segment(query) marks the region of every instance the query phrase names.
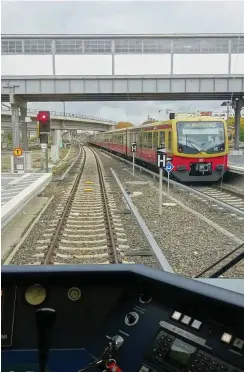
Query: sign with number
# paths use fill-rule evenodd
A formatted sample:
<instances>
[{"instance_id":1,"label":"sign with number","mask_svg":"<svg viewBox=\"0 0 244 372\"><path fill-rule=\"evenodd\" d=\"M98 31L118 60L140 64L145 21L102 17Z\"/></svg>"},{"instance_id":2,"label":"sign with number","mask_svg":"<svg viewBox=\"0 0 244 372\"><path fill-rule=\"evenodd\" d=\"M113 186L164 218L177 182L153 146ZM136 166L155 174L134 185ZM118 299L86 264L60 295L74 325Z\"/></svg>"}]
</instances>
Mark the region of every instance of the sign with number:
<instances>
[{"instance_id":1,"label":"sign with number","mask_svg":"<svg viewBox=\"0 0 244 372\"><path fill-rule=\"evenodd\" d=\"M14 148L13 152L14 154L14 156L18 157L22 155L23 153L23 152L22 148Z\"/></svg>"}]
</instances>

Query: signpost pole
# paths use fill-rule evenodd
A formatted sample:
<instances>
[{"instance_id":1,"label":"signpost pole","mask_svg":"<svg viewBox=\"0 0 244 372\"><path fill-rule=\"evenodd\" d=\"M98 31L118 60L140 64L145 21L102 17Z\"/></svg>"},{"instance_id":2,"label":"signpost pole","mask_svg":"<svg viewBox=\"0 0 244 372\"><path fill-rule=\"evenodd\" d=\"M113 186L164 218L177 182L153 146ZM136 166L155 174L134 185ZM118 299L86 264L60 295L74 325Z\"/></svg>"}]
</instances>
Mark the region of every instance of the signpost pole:
<instances>
[{"instance_id":1,"label":"signpost pole","mask_svg":"<svg viewBox=\"0 0 244 372\"><path fill-rule=\"evenodd\" d=\"M40 163L41 167L41 170L45 169L44 168L44 157L42 153L41 160L41 165Z\"/></svg>"},{"instance_id":2,"label":"signpost pole","mask_svg":"<svg viewBox=\"0 0 244 372\"><path fill-rule=\"evenodd\" d=\"M133 176L134 178L134 174L135 162L135 154L133 151Z\"/></svg>"},{"instance_id":3,"label":"signpost pole","mask_svg":"<svg viewBox=\"0 0 244 372\"><path fill-rule=\"evenodd\" d=\"M171 172L168 172L167 180L168 184L167 186L168 190L168 195L169 193L169 173Z\"/></svg>"},{"instance_id":4,"label":"signpost pole","mask_svg":"<svg viewBox=\"0 0 244 372\"><path fill-rule=\"evenodd\" d=\"M166 152L162 145L161 147L160 146L157 150L157 163L159 170L159 216L163 215L162 214L162 210L163 192L162 188L163 176L163 169L165 166L166 156Z\"/></svg>"},{"instance_id":5,"label":"signpost pole","mask_svg":"<svg viewBox=\"0 0 244 372\"><path fill-rule=\"evenodd\" d=\"M162 189L163 173L163 168L160 167L159 174L159 213L160 217L162 214L162 208L163 194Z\"/></svg>"},{"instance_id":6,"label":"signpost pole","mask_svg":"<svg viewBox=\"0 0 244 372\"><path fill-rule=\"evenodd\" d=\"M48 145L47 148L45 150L45 158L46 172L47 174L49 172L48 163Z\"/></svg>"},{"instance_id":7,"label":"signpost pole","mask_svg":"<svg viewBox=\"0 0 244 372\"><path fill-rule=\"evenodd\" d=\"M132 142L131 149L133 161L133 178L134 176L135 162L135 153L137 149L137 147L136 142Z\"/></svg>"}]
</instances>

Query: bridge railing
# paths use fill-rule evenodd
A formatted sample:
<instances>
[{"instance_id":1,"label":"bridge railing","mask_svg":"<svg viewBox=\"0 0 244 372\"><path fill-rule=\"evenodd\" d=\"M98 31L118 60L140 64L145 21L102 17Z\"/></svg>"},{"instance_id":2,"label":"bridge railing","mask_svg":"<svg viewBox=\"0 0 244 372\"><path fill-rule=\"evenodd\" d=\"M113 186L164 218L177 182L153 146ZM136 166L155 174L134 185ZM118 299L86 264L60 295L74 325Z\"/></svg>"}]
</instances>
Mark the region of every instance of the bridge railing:
<instances>
[{"instance_id":1,"label":"bridge railing","mask_svg":"<svg viewBox=\"0 0 244 372\"><path fill-rule=\"evenodd\" d=\"M56 116L60 116L70 118L76 118L88 120L98 121L110 124L116 125L118 123L115 121L97 117L89 116L81 114L61 112L54 111L50 111L50 115L55 117ZM37 109L32 109L30 108L26 110L28 114L35 114L39 112L41 110ZM5 105L4 104L4 108L2 105L2 111L11 111L11 109L9 106Z\"/></svg>"}]
</instances>

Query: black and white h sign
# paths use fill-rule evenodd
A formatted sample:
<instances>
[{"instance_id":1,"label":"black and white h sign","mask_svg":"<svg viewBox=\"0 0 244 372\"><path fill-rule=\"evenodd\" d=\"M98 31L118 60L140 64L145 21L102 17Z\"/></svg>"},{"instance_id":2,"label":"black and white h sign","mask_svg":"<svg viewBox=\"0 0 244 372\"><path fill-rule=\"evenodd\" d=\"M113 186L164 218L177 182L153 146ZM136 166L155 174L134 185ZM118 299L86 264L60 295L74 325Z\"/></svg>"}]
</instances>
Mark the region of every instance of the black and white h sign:
<instances>
[{"instance_id":1,"label":"black and white h sign","mask_svg":"<svg viewBox=\"0 0 244 372\"><path fill-rule=\"evenodd\" d=\"M131 148L131 152L136 152L137 149L136 142L132 142Z\"/></svg>"},{"instance_id":2,"label":"black and white h sign","mask_svg":"<svg viewBox=\"0 0 244 372\"><path fill-rule=\"evenodd\" d=\"M158 150L157 148L157 162L158 168L165 168L166 164L166 150L164 149L159 148Z\"/></svg>"}]
</instances>

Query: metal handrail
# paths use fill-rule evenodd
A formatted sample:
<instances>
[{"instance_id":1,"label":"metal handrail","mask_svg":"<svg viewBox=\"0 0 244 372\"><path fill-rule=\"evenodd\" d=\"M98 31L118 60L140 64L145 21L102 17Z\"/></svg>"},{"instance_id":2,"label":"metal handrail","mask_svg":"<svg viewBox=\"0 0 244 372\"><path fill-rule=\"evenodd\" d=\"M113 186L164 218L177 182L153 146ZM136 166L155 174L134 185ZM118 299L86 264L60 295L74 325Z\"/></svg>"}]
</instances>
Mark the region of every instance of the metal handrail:
<instances>
[{"instance_id":1,"label":"metal handrail","mask_svg":"<svg viewBox=\"0 0 244 372\"><path fill-rule=\"evenodd\" d=\"M97 121L114 124L117 124L117 122L112 120L107 120L107 119L90 116L85 115L81 114L71 113L67 113L54 111L50 111L50 115L53 116L60 116L64 117L77 118L91 120ZM37 109L33 109L29 108L28 110L27 108L27 113L37 113L41 110ZM7 110L2 108L2 111L11 111L11 108L6 105L3 105L9 109Z\"/></svg>"}]
</instances>

